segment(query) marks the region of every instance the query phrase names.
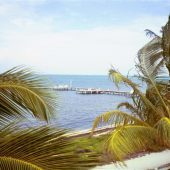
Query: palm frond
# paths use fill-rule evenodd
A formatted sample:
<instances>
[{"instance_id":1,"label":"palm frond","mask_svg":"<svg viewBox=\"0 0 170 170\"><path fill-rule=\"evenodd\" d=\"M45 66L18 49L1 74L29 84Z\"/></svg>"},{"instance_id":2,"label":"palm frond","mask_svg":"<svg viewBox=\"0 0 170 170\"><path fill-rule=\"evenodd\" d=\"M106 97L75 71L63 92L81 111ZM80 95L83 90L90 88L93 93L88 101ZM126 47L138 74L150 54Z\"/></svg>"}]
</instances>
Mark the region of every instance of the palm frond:
<instances>
[{"instance_id":1,"label":"palm frond","mask_svg":"<svg viewBox=\"0 0 170 170\"><path fill-rule=\"evenodd\" d=\"M161 51L162 51L161 44L162 46L162 38L160 37L156 37L154 38L145 45L139 50L139 53L143 53L143 51L147 51L149 53L155 53L155 55L157 51L157 53ZM140 55L139 58L140 60Z\"/></svg>"},{"instance_id":2,"label":"palm frond","mask_svg":"<svg viewBox=\"0 0 170 170\"><path fill-rule=\"evenodd\" d=\"M157 34L152 31L148 29L145 29L146 35L152 38L159 37Z\"/></svg>"},{"instance_id":3,"label":"palm frond","mask_svg":"<svg viewBox=\"0 0 170 170\"><path fill-rule=\"evenodd\" d=\"M152 64L151 62L153 61L147 61L150 62L150 67L152 68L152 72L151 73L154 80L156 80L157 77L164 74L166 69L165 66L165 61L162 57L160 60L154 59L157 60L153 62L157 62ZM139 75L137 76L139 80L143 81L144 82L149 86L151 84L150 79L146 74L146 73L141 64L142 63L139 63L135 65ZM140 74L141 73L143 74Z\"/></svg>"},{"instance_id":4,"label":"palm frond","mask_svg":"<svg viewBox=\"0 0 170 170\"><path fill-rule=\"evenodd\" d=\"M156 124L155 126L158 131L158 133L160 137L160 139L165 146L170 147L170 119L166 117L165 117L161 119L156 123Z\"/></svg>"},{"instance_id":5,"label":"palm frond","mask_svg":"<svg viewBox=\"0 0 170 170\"><path fill-rule=\"evenodd\" d=\"M161 37L157 35L153 32L149 30L146 30L147 35L149 35L153 37L154 38L143 47L139 50L138 54L138 58L140 63L143 62L143 58L145 58L145 67L150 70L150 75L152 75L152 76L160 74L158 71L154 72L154 67L158 66L159 60L160 62L163 58L164 62L163 64L168 70L170 74L170 16L168 20L168 21L164 27L162 27L162 37ZM145 70L144 68L143 74L145 74ZM160 68L157 70L161 70L161 65ZM165 69L166 68L162 69L165 70Z\"/></svg>"},{"instance_id":6,"label":"palm frond","mask_svg":"<svg viewBox=\"0 0 170 170\"><path fill-rule=\"evenodd\" d=\"M117 87L118 88L119 88L119 84L121 83L125 83L123 84L128 85L134 89L136 89L140 86L139 85L131 81L131 80L124 76L113 68L109 70L109 75L110 79L114 82Z\"/></svg>"},{"instance_id":7,"label":"palm frond","mask_svg":"<svg viewBox=\"0 0 170 170\"><path fill-rule=\"evenodd\" d=\"M156 92L158 97L159 97L159 100L162 104L170 118L170 111L166 104L165 103L159 91L156 86L155 81L157 74L156 75L157 71L158 70L160 69L156 67L149 64L151 63L147 62L149 61L149 57L147 55L147 49L144 48L142 51L141 55L140 53L139 62L140 70L144 76L148 79L150 85L153 86ZM155 71L156 68L156 73ZM158 64L157 66L159 66ZM161 65L162 67L162 64Z\"/></svg>"},{"instance_id":8,"label":"palm frond","mask_svg":"<svg viewBox=\"0 0 170 170\"><path fill-rule=\"evenodd\" d=\"M6 169L11 170L43 170L43 169L36 166L27 162L22 161L20 160L7 157L0 157L0 169L3 170L8 170Z\"/></svg>"},{"instance_id":9,"label":"palm frond","mask_svg":"<svg viewBox=\"0 0 170 170\"><path fill-rule=\"evenodd\" d=\"M161 38L155 38L148 43L141 49L139 50L138 55L139 65L144 62L146 69L149 70L150 74L151 77L152 75L152 78L155 78L158 74L159 73L158 70L161 70L161 66L157 71L154 70L155 66L157 66L159 61L163 59L163 52L161 44L162 41ZM147 75L146 70L141 67L141 70L140 70L145 77L147 77Z\"/></svg>"},{"instance_id":10,"label":"palm frond","mask_svg":"<svg viewBox=\"0 0 170 170\"><path fill-rule=\"evenodd\" d=\"M139 89L137 84L131 81L131 80L124 76L113 68L109 70L109 75L112 80L116 85L117 86L121 83L123 83L131 87L133 90L134 91L133 94L138 96L142 100L145 105L151 109L152 109L152 111L156 114L161 117L163 116L159 111L158 113L157 109L146 97Z\"/></svg>"},{"instance_id":11,"label":"palm frond","mask_svg":"<svg viewBox=\"0 0 170 170\"><path fill-rule=\"evenodd\" d=\"M11 115L18 115L27 116L29 112L29 114L38 118L48 121L51 115L52 117L56 111L56 97L55 93L50 90L49 87L49 83L42 78L41 76L34 73L29 69L21 67L16 67L0 75L0 101L1 99L0 106L0 113L5 115L6 116L10 114Z\"/></svg>"},{"instance_id":12,"label":"palm frond","mask_svg":"<svg viewBox=\"0 0 170 170\"><path fill-rule=\"evenodd\" d=\"M118 104L117 108L119 109L123 107L124 107L130 111L131 111L132 115L134 113L138 113L138 109L128 102L123 102L119 104Z\"/></svg>"},{"instance_id":13,"label":"palm frond","mask_svg":"<svg viewBox=\"0 0 170 170\"><path fill-rule=\"evenodd\" d=\"M10 123L14 122L14 121L19 119L22 117L12 116L10 114L10 116L7 114L8 115L4 114L0 114L0 129L5 126L9 124Z\"/></svg>"},{"instance_id":14,"label":"palm frond","mask_svg":"<svg viewBox=\"0 0 170 170\"><path fill-rule=\"evenodd\" d=\"M141 120L133 116L119 110L115 110L113 111L107 112L103 114L102 114L97 117L96 118L93 124L92 132L100 125L105 124L109 124L114 126L112 127L114 127L130 124L140 125L145 126L149 126L148 124Z\"/></svg>"},{"instance_id":15,"label":"palm frond","mask_svg":"<svg viewBox=\"0 0 170 170\"><path fill-rule=\"evenodd\" d=\"M23 127L23 123L22 125L14 123L12 123L7 126L0 129L0 134L1 138L0 139L0 159L3 160L3 164L1 164L0 169L2 169L2 166L8 166L12 169L13 163L21 167L24 161L24 166L29 165L37 167L41 169L49 170L60 169L70 170L75 169L85 169L92 166L96 165L98 161L97 160L96 154L90 153L86 154L80 153L76 153L73 148L76 143L74 139L74 143L67 135L65 130L54 128L56 127L41 125L43 126L27 127Z\"/></svg>"},{"instance_id":16,"label":"palm frond","mask_svg":"<svg viewBox=\"0 0 170 170\"><path fill-rule=\"evenodd\" d=\"M163 58L158 62L157 63L153 71L154 74L155 72L155 75L159 75L160 73L160 75L165 73L164 69L165 71L165 62Z\"/></svg>"},{"instance_id":17,"label":"palm frond","mask_svg":"<svg viewBox=\"0 0 170 170\"><path fill-rule=\"evenodd\" d=\"M155 139L157 139L157 132L154 128L146 126L132 125L127 125L129 126L124 126L120 128L118 128L114 131L113 132L107 142L107 145L106 145L108 152L112 154L116 160L121 161L129 154L130 154L141 151L145 151L145 150L154 148L155 143Z\"/></svg>"}]
</instances>

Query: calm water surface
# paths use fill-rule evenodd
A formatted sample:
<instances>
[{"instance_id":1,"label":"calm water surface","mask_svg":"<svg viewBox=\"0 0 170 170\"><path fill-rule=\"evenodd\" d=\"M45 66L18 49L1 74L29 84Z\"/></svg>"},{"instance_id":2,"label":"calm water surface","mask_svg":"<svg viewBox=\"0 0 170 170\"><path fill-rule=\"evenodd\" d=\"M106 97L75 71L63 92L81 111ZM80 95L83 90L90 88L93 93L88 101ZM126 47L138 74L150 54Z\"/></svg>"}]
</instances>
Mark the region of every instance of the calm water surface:
<instances>
[{"instance_id":1,"label":"calm water surface","mask_svg":"<svg viewBox=\"0 0 170 170\"><path fill-rule=\"evenodd\" d=\"M129 101L130 101L130 99L125 97L104 94L100 94L84 95L78 94L77 95L75 91L60 91L56 92L58 95L58 104L59 104L57 112L57 118L54 123L64 126L66 128L70 128L75 130L91 128L94 120L98 115L104 112L114 110L120 102ZM89 76L55 75L48 75L49 79L54 83L52 84L70 84L70 81L73 87L93 88L110 89L117 90L117 89L113 83L109 80L108 76ZM120 90L127 91L129 91L132 90L125 86L121 86Z\"/></svg>"}]
</instances>

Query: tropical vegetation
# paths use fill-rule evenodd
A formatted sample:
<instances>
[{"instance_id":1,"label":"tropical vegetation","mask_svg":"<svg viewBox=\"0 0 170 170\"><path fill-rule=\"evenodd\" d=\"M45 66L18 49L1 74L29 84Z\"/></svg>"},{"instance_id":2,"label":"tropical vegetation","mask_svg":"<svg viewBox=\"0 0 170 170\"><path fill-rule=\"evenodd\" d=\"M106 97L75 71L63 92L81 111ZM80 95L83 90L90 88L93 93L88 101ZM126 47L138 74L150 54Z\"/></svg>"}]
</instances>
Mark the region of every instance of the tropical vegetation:
<instances>
[{"instance_id":1,"label":"tropical vegetation","mask_svg":"<svg viewBox=\"0 0 170 170\"><path fill-rule=\"evenodd\" d=\"M143 58L145 58L147 65L148 69L150 67L154 68L150 74L158 74L158 71L160 74L160 71L163 67L163 70L165 70L164 68L165 66L170 76L170 15L168 21L164 27L163 25L161 32L161 36L148 29L145 30L147 35L151 37L152 39L152 40L148 42L145 46L140 49L138 53L138 58L141 64Z\"/></svg>"},{"instance_id":2,"label":"tropical vegetation","mask_svg":"<svg viewBox=\"0 0 170 170\"><path fill-rule=\"evenodd\" d=\"M158 151L166 148L170 148L170 95L169 91L166 85L156 82L156 78L164 72L166 68L170 72L169 65L170 67L170 17L168 23L162 29L162 37L161 37L150 31L147 31L147 34L154 36L152 40L139 50L138 55L138 61L136 67L139 73L139 78L143 80L147 85L146 92L142 92L140 86L129 79L123 75L113 68L110 69L109 74L110 78L116 85L118 88L120 83L122 83L132 88L133 89L132 100L129 102L120 103L117 110L110 111L102 114L97 117L94 122L92 131L100 125L111 124L114 128L107 140L105 146L106 151L109 153L114 160L122 161L129 155L135 153L146 151ZM120 108L124 107L129 111L125 112Z\"/></svg>"},{"instance_id":3,"label":"tropical vegetation","mask_svg":"<svg viewBox=\"0 0 170 170\"><path fill-rule=\"evenodd\" d=\"M96 154L92 153L81 153L75 152L75 147L76 141L69 138L67 134L68 130L57 127L51 124L52 119L56 113L57 99L55 93L50 90L49 85L43 78L29 69L22 67L16 67L0 75L0 170L20 170L39 170L46 169L44 170L75 169L84 169L96 165L97 161Z\"/></svg>"}]
</instances>

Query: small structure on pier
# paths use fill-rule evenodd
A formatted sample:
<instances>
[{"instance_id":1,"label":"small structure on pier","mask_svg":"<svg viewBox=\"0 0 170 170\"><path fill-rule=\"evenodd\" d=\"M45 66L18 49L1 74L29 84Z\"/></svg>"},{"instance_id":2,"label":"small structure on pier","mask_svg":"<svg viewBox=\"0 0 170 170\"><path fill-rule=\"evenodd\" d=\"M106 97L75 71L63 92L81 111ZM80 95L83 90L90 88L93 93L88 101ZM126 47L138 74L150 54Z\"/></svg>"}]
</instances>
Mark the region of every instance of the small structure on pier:
<instances>
[{"instance_id":1,"label":"small structure on pier","mask_svg":"<svg viewBox=\"0 0 170 170\"><path fill-rule=\"evenodd\" d=\"M76 89L76 93L81 94L101 94L104 92L100 89L88 88L79 88L81 89Z\"/></svg>"},{"instance_id":2,"label":"small structure on pier","mask_svg":"<svg viewBox=\"0 0 170 170\"><path fill-rule=\"evenodd\" d=\"M69 86L67 85L57 85L53 87L53 90L64 91L65 91L69 90Z\"/></svg>"},{"instance_id":3,"label":"small structure on pier","mask_svg":"<svg viewBox=\"0 0 170 170\"><path fill-rule=\"evenodd\" d=\"M57 85L52 88L52 89L56 91L75 91L75 88L73 88L68 85Z\"/></svg>"},{"instance_id":4,"label":"small structure on pier","mask_svg":"<svg viewBox=\"0 0 170 170\"><path fill-rule=\"evenodd\" d=\"M130 97L134 94L132 92L122 91L118 91L108 90L104 90L92 88L79 88L81 89L76 89L76 93L81 94L105 94L116 95L128 97Z\"/></svg>"}]
</instances>

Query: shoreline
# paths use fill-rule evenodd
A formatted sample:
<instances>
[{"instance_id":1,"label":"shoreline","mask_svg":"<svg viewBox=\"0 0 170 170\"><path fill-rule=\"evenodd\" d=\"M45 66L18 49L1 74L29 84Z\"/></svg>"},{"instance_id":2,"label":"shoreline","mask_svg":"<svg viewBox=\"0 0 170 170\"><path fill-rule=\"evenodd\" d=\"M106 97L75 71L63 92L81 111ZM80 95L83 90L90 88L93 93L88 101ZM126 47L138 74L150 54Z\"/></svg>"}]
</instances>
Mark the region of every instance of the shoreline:
<instances>
[{"instance_id":1,"label":"shoreline","mask_svg":"<svg viewBox=\"0 0 170 170\"><path fill-rule=\"evenodd\" d=\"M170 149L168 150L169 149L158 152L147 152L131 155L131 157L129 157L124 161L127 166L121 166L120 162L110 163L92 168L91 170L148 170L169 170L170 168ZM90 137L91 133L91 129L84 129L86 130L73 131L69 133L68 133L70 138L86 137ZM98 136L107 134L114 129L114 127L110 125L111 126L105 126L100 128L96 128L96 129L93 134L93 137L97 137Z\"/></svg>"},{"instance_id":2,"label":"shoreline","mask_svg":"<svg viewBox=\"0 0 170 170\"><path fill-rule=\"evenodd\" d=\"M91 132L92 128L89 129L79 130L72 131L66 134L71 138L75 138L80 137L91 136ZM113 130L115 127L111 125L106 126L97 128L96 129L95 131L94 129L93 136L95 137L106 134Z\"/></svg>"}]
</instances>

